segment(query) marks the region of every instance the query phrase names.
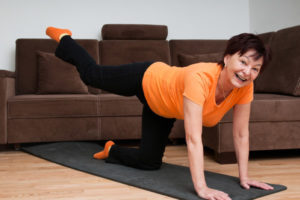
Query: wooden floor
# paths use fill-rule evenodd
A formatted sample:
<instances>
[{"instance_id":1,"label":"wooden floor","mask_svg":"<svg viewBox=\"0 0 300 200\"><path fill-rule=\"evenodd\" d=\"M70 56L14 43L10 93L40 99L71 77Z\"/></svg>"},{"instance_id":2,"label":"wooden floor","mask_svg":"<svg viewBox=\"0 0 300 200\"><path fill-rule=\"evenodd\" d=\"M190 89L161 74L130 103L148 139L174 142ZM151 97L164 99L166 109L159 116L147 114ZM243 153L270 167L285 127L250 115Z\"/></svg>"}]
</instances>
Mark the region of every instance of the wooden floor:
<instances>
[{"instance_id":1,"label":"wooden floor","mask_svg":"<svg viewBox=\"0 0 300 200\"><path fill-rule=\"evenodd\" d=\"M0 151L0 199L5 200L20 199L24 200L29 199L33 200L38 199L85 199L98 199L143 200L147 200L158 199L156 200L174 199L169 197L115 182L99 177L91 175L55 164L20 151ZM288 189L284 191L261 198L263 200L300 200L300 158L299 151L294 152L288 151L283 152L270 152L251 155L249 166L249 173L251 177L258 180L286 185ZM177 146L168 146L165 154L164 161L170 163L181 165L188 166L186 146L182 145ZM213 160L211 152L206 151L205 160L205 169L210 171L237 176L237 164L220 165Z\"/></svg>"}]
</instances>

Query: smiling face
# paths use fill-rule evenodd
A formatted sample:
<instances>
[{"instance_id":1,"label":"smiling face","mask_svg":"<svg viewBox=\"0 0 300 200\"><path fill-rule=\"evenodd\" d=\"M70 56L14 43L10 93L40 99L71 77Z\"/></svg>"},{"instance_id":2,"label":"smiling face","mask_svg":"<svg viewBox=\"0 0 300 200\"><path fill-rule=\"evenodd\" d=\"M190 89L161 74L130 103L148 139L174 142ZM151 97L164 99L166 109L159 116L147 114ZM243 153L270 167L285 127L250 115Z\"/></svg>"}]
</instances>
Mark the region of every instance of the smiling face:
<instances>
[{"instance_id":1,"label":"smiling face","mask_svg":"<svg viewBox=\"0 0 300 200\"><path fill-rule=\"evenodd\" d=\"M232 55L227 55L224 57L224 61L225 65L224 69L226 72L226 79L227 87L230 88L240 88L245 86L249 84L255 80L259 74L261 67L263 63L263 57L258 58L257 60L255 59L257 54L255 50L251 49L246 52L246 53L242 55L238 52Z\"/></svg>"}]
</instances>

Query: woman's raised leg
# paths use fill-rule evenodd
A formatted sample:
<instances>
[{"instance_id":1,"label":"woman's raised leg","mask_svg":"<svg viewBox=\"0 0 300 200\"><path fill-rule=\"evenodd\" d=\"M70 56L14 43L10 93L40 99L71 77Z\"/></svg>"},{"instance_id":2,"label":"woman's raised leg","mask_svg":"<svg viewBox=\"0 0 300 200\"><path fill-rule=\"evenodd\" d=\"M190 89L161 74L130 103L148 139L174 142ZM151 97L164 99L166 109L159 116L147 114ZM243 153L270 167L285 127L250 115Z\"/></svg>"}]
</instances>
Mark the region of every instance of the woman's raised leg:
<instances>
[{"instance_id":1,"label":"woman's raised leg","mask_svg":"<svg viewBox=\"0 0 300 200\"><path fill-rule=\"evenodd\" d=\"M76 66L81 78L85 84L108 91L109 92L117 94L126 96L130 96L137 95L142 102L145 102L143 95L142 86L142 80L145 70L154 62L145 62L126 64L118 66L107 66L97 65L95 61L77 42L73 40L68 32L71 33L68 29L59 29L51 27L51 29L46 31L48 35L54 39L59 41L59 43L55 53L56 56L63 60Z\"/></svg>"}]
</instances>

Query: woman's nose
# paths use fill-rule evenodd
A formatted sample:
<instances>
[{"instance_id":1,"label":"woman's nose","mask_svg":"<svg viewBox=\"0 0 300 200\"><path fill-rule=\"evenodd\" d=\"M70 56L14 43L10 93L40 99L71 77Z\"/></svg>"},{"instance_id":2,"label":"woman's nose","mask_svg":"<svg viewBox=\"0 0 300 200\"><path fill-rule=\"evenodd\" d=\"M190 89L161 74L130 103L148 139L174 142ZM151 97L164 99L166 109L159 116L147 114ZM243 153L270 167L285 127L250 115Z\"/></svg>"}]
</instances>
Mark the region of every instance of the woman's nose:
<instances>
[{"instance_id":1,"label":"woman's nose","mask_svg":"<svg viewBox=\"0 0 300 200\"><path fill-rule=\"evenodd\" d=\"M251 69L251 67L250 66L246 66L243 71L245 75L250 75Z\"/></svg>"}]
</instances>

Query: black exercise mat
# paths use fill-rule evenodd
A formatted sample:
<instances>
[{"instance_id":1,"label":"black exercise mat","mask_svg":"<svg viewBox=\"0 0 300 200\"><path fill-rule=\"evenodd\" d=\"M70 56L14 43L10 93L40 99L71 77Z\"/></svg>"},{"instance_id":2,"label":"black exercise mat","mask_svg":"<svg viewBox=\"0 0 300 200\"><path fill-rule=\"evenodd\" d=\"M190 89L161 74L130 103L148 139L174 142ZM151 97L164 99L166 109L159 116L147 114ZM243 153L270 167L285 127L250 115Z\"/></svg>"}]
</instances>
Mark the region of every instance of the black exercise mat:
<instances>
[{"instance_id":1,"label":"black exercise mat","mask_svg":"<svg viewBox=\"0 0 300 200\"><path fill-rule=\"evenodd\" d=\"M162 166L160 170L150 171L141 170L115 164L104 163L106 161L93 159L93 154L100 151L103 148L96 143L86 142L60 142L56 143L39 144L29 145L25 145L22 149L26 152L53 162L75 169L112 180L141 188L158 193L180 199L195 200L201 199L196 194L193 188L192 180L190 175L189 168L165 163ZM246 200L253 199L281 191L286 189L286 186L271 184L275 190L267 191L255 188L248 190L242 189L239 183L239 179L235 177L220 174L206 171L205 175L208 186L228 193L233 200Z\"/></svg>"}]
</instances>

